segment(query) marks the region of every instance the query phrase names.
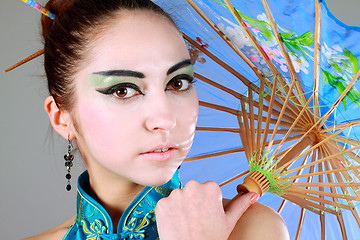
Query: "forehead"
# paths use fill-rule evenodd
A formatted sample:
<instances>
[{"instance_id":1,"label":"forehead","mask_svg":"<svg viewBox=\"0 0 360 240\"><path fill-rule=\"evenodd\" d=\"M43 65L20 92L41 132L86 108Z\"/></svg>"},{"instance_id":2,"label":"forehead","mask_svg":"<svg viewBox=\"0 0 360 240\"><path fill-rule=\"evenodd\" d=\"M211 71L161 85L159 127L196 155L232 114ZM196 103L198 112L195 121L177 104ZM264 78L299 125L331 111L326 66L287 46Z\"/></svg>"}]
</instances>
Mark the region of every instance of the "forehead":
<instances>
[{"instance_id":1,"label":"forehead","mask_svg":"<svg viewBox=\"0 0 360 240\"><path fill-rule=\"evenodd\" d=\"M170 66L182 60L189 58L187 49L183 39L177 28L165 17L153 12L140 10L134 11L123 10L115 17L104 27L96 35L95 40L91 43L92 47L88 53L90 64L97 65L98 70L109 69L121 66L123 68L141 66L145 69L146 63L167 64Z\"/></svg>"}]
</instances>

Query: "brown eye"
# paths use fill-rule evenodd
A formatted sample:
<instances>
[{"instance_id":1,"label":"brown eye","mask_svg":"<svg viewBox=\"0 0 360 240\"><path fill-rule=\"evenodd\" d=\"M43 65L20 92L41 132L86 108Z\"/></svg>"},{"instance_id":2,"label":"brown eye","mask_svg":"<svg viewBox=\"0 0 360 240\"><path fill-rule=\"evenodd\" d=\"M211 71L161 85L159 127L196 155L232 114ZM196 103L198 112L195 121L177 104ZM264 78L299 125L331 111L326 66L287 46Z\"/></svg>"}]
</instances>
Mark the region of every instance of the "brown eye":
<instances>
[{"instance_id":1,"label":"brown eye","mask_svg":"<svg viewBox=\"0 0 360 240\"><path fill-rule=\"evenodd\" d=\"M139 94L139 92L132 88L128 87L120 87L114 91L113 95L116 97L126 99L124 98L129 98Z\"/></svg>"},{"instance_id":2,"label":"brown eye","mask_svg":"<svg viewBox=\"0 0 360 240\"><path fill-rule=\"evenodd\" d=\"M106 95L112 95L117 98L120 99L126 99L131 98L138 95L143 95L143 94L137 85L136 85L132 83L121 83L104 90L97 90L97 91Z\"/></svg>"},{"instance_id":3,"label":"brown eye","mask_svg":"<svg viewBox=\"0 0 360 240\"><path fill-rule=\"evenodd\" d=\"M180 90L183 86L183 84L182 80L176 80L171 83L173 84L171 84L173 89L176 90Z\"/></svg>"},{"instance_id":4,"label":"brown eye","mask_svg":"<svg viewBox=\"0 0 360 240\"><path fill-rule=\"evenodd\" d=\"M113 93L114 96L121 99L125 99L133 97L137 95L141 94L139 91L131 87L125 87L121 86L116 89L115 90Z\"/></svg>"},{"instance_id":5,"label":"brown eye","mask_svg":"<svg viewBox=\"0 0 360 240\"><path fill-rule=\"evenodd\" d=\"M180 91L184 91L189 89L191 85L190 81L186 79L176 79L172 81L168 84L167 90Z\"/></svg>"},{"instance_id":6,"label":"brown eye","mask_svg":"<svg viewBox=\"0 0 360 240\"><path fill-rule=\"evenodd\" d=\"M118 89L113 93L117 95L115 96L122 98L126 97L126 96L128 92L127 88L120 88Z\"/></svg>"}]
</instances>

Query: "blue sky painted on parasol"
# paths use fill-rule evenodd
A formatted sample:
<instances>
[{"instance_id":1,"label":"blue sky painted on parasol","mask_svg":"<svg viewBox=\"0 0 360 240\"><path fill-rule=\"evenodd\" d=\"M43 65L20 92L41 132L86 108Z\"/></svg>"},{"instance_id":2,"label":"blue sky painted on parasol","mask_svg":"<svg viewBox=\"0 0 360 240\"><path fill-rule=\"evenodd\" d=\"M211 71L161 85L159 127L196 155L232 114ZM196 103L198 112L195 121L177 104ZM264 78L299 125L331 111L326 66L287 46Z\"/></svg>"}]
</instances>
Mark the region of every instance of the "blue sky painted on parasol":
<instances>
[{"instance_id":1,"label":"blue sky painted on parasol","mask_svg":"<svg viewBox=\"0 0 360 240\"><path fill-rule=\"evenodd\" d=\"M320 60L321 64L319 88L320 97L319 106L310 106L320 108L321 115L325 114L335 102L359 69L360 50L357 43L360 38L360 27L349 27L337 20L322 3L322 11L321 51ZM311 97L314 81L314 63L313 59L314 51L315 7L313 0L295 1L278 0L276 1L269 1L269 5L280 32L288 51L294 67L299 77L302 86L307 97ZM279 69L285 80L290 78L290 74L275 38L263 7L258 1L234 1L234 5L274 65ZM262 72L269 76L273 75L260 55L253 47L250 41L239 27L236 20L221 0L205 0L203 1L196 1L206 14L245 54ZM203 42L209 44L208 49L222 59L231 65L249 79L256 83L256 77L245 63L240 61L238 56L222 44L217 34L212 32L201 19L197 19L199 26L196 30L189 28L192 17L188 17L189 24L185 21L184 27L186 34L198 36ZM330 128L335 124L348 122L348 121L360 119L360 111L356 111L360 106L360 83L358 82L349 92L325 125ZM356 139L360 139L356 133L360 130L355 128L345 131L345 135ZM229 87L246 94L243 87L229 83ZM201 72L203 67L199 61L195 66ZM207 70L210 76L217 76L211 71ZM190 14L184 12L179 15Z\"/></svg>"}]
</instances>

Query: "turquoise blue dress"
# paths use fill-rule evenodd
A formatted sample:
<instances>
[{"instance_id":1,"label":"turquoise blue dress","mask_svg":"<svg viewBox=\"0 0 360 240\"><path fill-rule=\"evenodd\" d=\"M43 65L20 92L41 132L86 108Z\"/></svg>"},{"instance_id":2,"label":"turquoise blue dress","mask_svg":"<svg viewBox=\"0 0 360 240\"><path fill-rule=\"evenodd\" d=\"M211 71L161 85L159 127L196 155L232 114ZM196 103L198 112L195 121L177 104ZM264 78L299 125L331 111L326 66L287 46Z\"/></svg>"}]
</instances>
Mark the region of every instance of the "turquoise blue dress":
<instances>
[{"instance_id":1,"label":"turquoise blue dress","mask_svg":"<svg viewBox=\"0 0 360 240\"><path fill-rule=\"evenodd\" d=\"M104 208L87 193L89 189L89 175L86 171L80 175L78 182L77 207L77 216L73 226L72 225L62 240L114 240L127 239L125 240L139 239L152 240L159 239L157 229L154 210L157 203L160 199L169 196L172 190L178 188L182 188L177 171L171 180L164 185L152 187L145 187L141 193L137 196L124 212L120 219L117 229L117 233L114 233L112 220Z\"/></svg>"}]
</instances>

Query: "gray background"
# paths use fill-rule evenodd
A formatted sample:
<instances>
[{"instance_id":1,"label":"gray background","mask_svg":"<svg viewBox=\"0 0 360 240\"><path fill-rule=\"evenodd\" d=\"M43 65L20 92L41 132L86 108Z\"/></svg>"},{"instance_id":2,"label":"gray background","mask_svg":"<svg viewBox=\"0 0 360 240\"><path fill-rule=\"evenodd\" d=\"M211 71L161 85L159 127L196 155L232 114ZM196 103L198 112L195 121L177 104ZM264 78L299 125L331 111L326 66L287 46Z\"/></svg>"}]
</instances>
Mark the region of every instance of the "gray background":
<instances>
[{"instance_id":1,"label":"gray background","mask_svg":"<svg viewBox=\"0 0 360 240\"><path fill-rule=\"evenodd\" d=\"M41 57L15 70L5 74L4 69L21 59L33 53L42 48L39 28L39 21L40 13L30 8L19 0L1 0L0 11L0 137L0 155L1 159L0 170L0 197L1 201L0 208L0 239L19 239L42 232L64 221L75 214L75 181L71 193L65 190L66 182L64 176L65 172L63 155L66 151L66 142L50 129L48 118L43 109L43 101L47 95L45 80L43 73ZM328 6L335 16L348 25L360 25L360 16L358 12L360 5L360 0L326 0ZM76 162L72 172L75 179L84 168L80 160ZM76 161L80 158L77 154Z\"/></svg>"}]
</instances>

